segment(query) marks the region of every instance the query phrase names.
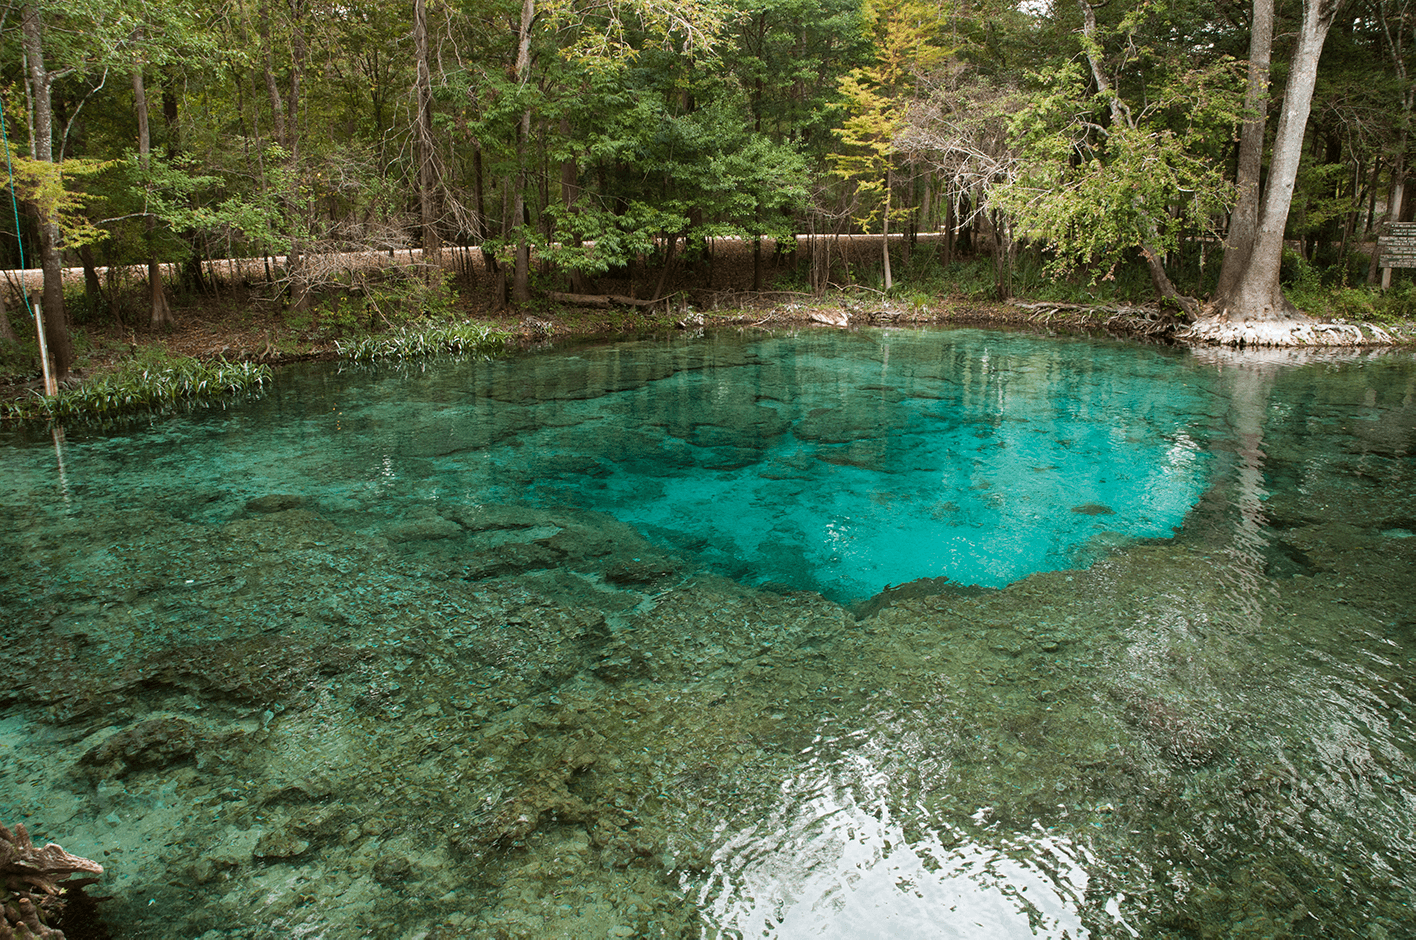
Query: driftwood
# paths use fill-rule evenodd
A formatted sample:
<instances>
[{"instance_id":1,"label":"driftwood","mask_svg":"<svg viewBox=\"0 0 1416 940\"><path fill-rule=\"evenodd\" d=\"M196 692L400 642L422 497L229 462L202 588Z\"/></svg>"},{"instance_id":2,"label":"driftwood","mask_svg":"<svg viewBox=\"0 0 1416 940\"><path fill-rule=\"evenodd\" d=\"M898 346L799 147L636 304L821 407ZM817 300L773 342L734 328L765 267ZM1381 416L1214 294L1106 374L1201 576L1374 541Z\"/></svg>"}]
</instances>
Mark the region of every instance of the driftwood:
<instances>
[{"instance_id":1,"label":"driftwood","mask_svg":"<svg viewBox=\"0 0 1416 940\"><path fill-rule=\"evenodd\" d=\"M88 859L70 854L56 844L51 843L41 848L34 846L24 824L17 824L13 832L0 824L0 902L0 940L12 938L45 938L61 940L65 935L52 925L65 901L60 896L65 887L80 887L98 880L93 876L69 883L70 876L77 874L95 876L103 874L102 866Z\"/></svg>"},{"instance_id":2,"label":"driftwood","mask_svg":"<svg viewBox=\"0 0 1416 940\"><path fill-rule=\"evenodd\" d=\"M41 849L34 846L24 825L17 824L13 833L0 824L0 875L7 883L17 880L34 886L48 894L58 894L60 883L73 874L83 873L101 875L104 869L98 863L68 853L56 844L50 843Z\"/></svg>"}]
</instances>

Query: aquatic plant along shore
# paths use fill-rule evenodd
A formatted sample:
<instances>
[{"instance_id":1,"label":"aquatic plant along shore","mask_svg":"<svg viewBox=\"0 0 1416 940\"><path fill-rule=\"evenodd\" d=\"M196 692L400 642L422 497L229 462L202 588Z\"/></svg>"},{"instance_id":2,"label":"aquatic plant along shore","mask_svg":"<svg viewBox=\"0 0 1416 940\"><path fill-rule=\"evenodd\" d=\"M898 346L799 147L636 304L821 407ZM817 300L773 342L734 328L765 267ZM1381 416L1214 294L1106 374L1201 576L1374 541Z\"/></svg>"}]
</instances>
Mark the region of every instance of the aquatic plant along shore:
<instances>
[{"instance_id":1,"label":"aquatic plant along shore","mask_svg":"<svg viewBox=\"0 0 1416 940\"><path fill-rule=\"evenodd\" d=\"M1416 365L1396 354L1257 362L1219 352L1166 358L1170 390L1198 414L1152 453L1144 427L1168 413L1157 390L1143 420L1110 429L1118 453L1172 469L1137 479L1177 483L1178 524L1128 530L1130 507L1107 491L1074 486L1054 509L1080 536L1059 541L1055 563L987 585L933 573L852 587L834 598L782 580L805 568L773 565L770 537L733 567L728 536L669 539L647 509L615 494L621 471L583 444L551 452L546 427L611 433L583 409L610 406L625 434L656 434L638 347L585 348L523 364L479 363L450 381L440 366L344 372L314 366L226 413L192 414L129 435L69 435L59 477L53 440L4 439L9 489L0 500L4 686L0 686L0 818L104 865L105 914L120 937L427 937L970 936L984 923L994 937L1403 937L1416 891L1409 834L1416 830L1416 717L1408 688L1416 642L1409 586L1416 571ZM726 380L671 387L684 409L656 446L699 474L706 447L731 485L747 460L739 405ZM869 382L844 368L845 354L819 347L762 356L839 377L842 395L885 414L920 391L920 352L894 339L886 369L876 336ZM987 343L999 374L957 383L998 399L1025 398L1027 374L1061 413L1092 393L1056 358L1032 358L1000 336L971 334L955 341ZM830 444L855 462L808 459L833 473L885 465L862 504L913 503L904 429L888 447L857 438ZM799 475L829 414L786 414L758 384L755 472L776 477L784 459L759 439L780 421ZM704 380L742 372L751 347L687 343L655 367L660 380L690 370ZM1006 474L1018 415L1003 407L967 433ZM1087 443L1074 427L1028 455L1028 468ZM1083 363L1126 353L1079 343ZM419 401L420 417L397 417L396 399Z\"/></svg>"}]
</instances>

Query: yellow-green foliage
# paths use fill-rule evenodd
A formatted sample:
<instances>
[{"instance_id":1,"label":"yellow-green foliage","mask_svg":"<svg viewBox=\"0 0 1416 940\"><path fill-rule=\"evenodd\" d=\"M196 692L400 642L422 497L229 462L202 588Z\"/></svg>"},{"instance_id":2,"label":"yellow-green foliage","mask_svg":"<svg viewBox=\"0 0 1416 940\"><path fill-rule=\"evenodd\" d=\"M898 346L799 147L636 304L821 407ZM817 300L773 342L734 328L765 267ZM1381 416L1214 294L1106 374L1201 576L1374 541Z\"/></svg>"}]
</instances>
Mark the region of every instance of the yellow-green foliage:
<instances>
[{"instance_id":1,"label":"yellow-green foliage","mask_svg":"<svg viewBox=\"0 0 1416 940\"><path fill-rule=\"evenodd\" d=\"M882 218L889 209L888 174L897 150L896 140L905 127L912 91L919 77L940 65L950 54L937 40L943 21L940 7L912 0L865 0L861 13L875 44L875 62L849 71L838 84L846 117L835 133L843 147L830 156L834 174L855 183L860 202L855 218L868 228Z\"/></svg>"},{"instance_id":2,"label":"yellow-green foliage","mask_svg":"<svg viewBox=\"0 0 1416 940\"><path fill-rule=\"evenodd\" d=\"M1017 176L993 192L993 204L1013 218L1016 233L1051 248L1055 272L1089 269L1096 276L1105 276L1143 244L1161 253L1175 250L1183 233L1208 230L1233 202L1233 184L1225 178L1223 161L1216 159L1239 117L1242 88L1239 75L1230 62L1202 70L1185 70L1173 75L1135 115L1134 125L1110 119L1110 96L1090 93L1080 64L1033 75L1038 85L1027 105L1012 116L1007 133L1020 161Z\"/></svg>"},{"instance_id":3,"label":"yellow-green foliage","mask_svg":"<svg viewBox=\"0 0 1416 940\"><path fill-rule=\"evenodd\" d=\"M83 211L88 198L86 194L71 188L69 184L100 173L116 162L70 158L61 163L34 160L21 154L11 146L9 157L16 197L22 202L34 205L43 213L55 215L65 247L76 248L101 239L106 233L92 224Z\"/></svg>"}]
</instances>

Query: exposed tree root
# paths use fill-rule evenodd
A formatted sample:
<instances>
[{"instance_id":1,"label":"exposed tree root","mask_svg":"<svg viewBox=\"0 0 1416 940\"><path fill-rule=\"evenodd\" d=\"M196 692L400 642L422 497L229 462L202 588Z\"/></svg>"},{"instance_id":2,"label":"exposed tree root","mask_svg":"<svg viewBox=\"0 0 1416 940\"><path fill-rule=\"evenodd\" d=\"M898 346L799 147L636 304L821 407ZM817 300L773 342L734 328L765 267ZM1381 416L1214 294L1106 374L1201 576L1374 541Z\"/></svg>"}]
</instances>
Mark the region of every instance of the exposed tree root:
<instances>
[{"instance_id":1,"label":"exposed tree root","mask_svg":"<svg viewBox=\"0 0 1416 940\"><path fill-rule=\"evenodd\" d=\"M1154 305L1109 305L1048 302L1023 303L1014 301L1012 306L1033 312L1028 318L1032 322L1050 326L1056 319L1066 323L1080 316L1085 324L1103 326L1112 333L1131 336L1158 337L1172 334L1179 322L1173 314Z\"/></svg>"},{"instance_id":2,"label":"exposed tree root","mask_svg":"<svg viewBox=\"0 0 1416 940\"><path fill-rule=\"evenodd\" d=\"M1199 320L1175 335L1179 340L1200 345L1217 345L1241 348L1256 347L1353 346L1396 344L1397 339L1384 329L1371 324L1359 325L1318 321L1308 317L1236 321L1220 316L1211 316Z\"/></svg>"}]
</instances>

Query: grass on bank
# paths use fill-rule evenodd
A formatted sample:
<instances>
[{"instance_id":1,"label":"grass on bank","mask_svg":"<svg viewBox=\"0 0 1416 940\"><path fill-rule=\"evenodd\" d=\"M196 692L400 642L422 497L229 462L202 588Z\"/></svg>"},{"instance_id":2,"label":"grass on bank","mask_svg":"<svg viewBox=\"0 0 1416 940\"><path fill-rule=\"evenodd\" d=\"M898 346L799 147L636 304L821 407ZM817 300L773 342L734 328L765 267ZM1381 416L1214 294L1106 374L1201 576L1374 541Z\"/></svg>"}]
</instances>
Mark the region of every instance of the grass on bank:
<instances>
[{"instance_id":1,"label":"grass on bank","mask_svg":"<svg viewBox=\"0 0 1416 940\"><path fill-rule=\"evenodd\" d=\"M420 322L403 325L387 333L368 335L348 340L336 340L334 346L340 357L362 362L422 358L442 354L474 355L489 356L504 349L513 334L490 325L472 322L443 324Z\"/></svg>"},{"instance_id":2,"label":"grass on bank","mask_svg":"<svg viewBox=\"0 0 1416 940\"><path fill-rule=\"evenodd\" d=\"M229 362L223 359L201 360L191 357L169 357L160 347L149 347L138 356L123 363L115 370L88 379L76 387L62 388L54 397L35 393L4 403L0 416L8 420L62 421L69 419L108 419L127 414L164 412L186 406L221 402L262 389L274 376L269 366L250 362Z\"/></svg>"},{"instance_id":3,"label":"grass on bank","mask_svg":"<svg viewBox=\"0 0 1416 940\"><path fill-rule=\"evenodd\" d=\"M488 324L458 321L456 297L447 280L391 275L365 291L335 290L320 297L305 312L279 312L260 300L225 312L230 331L207 320L196 332L223 347L214 357L188 338L181 356L167 348L179 334L144 337L122 323L141 322L139 309L128 310L122 319L73 288L65 293L73 318L76 369L86 377L52 397L33 389L39 358L32 324L12 317L12 328L21 341L0 343L0 376L12 387L31 386L16 397L0 401L0 419L8 421L108 421L123 415L154 414L227 402L241 395L259 394L274 378L270 366L250 359L293 358L334 354L358 361L422 358L438 354L491 355L503 349L511 334ZM187 298L199 302L193 309L210 316L209 298ZM123 303L135 300L124 293Z\"/></svg>"},{"instance_id":4,"label":"grass on bank","mask_svg":"<svg viewBox=\"0 0 1416 940\"><path fill-rule=\"evenodd\" d=\"M147 346L112 370L88 378L73 388L63 388L53 397L34 392L0 405L0 418L7 420L63 421L68 420L106 420L127 414L162 413L186 407L224 403L242 395L258 393L274 378L271 366L262 363L168 355L161 346ZM392 331L334 343L340 357L362 362L423 358L441 354L490 356L503 350L512 334L485 323L415 323L403 325Z\"/></svg>"}]
</instances>

